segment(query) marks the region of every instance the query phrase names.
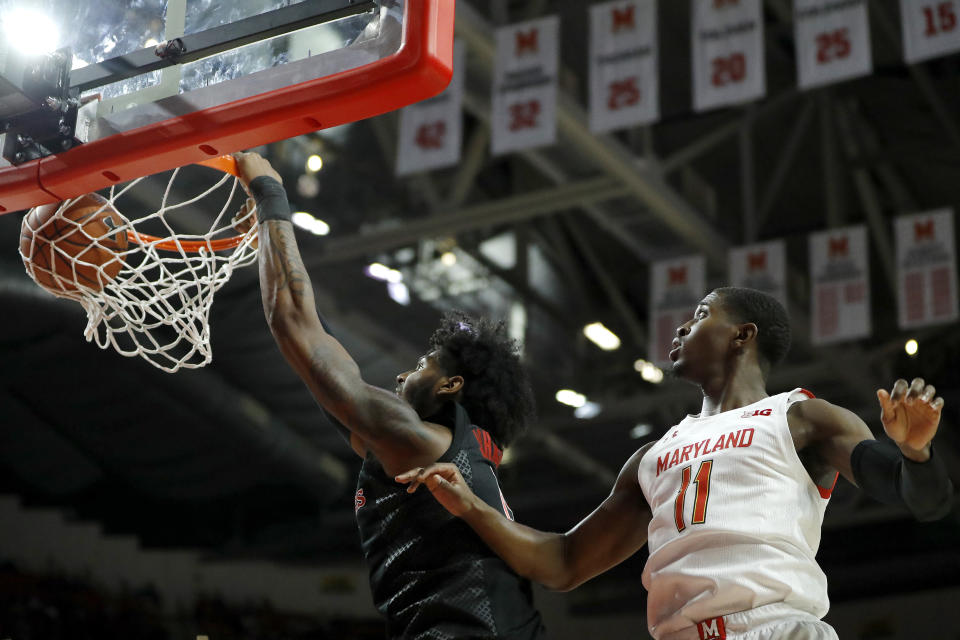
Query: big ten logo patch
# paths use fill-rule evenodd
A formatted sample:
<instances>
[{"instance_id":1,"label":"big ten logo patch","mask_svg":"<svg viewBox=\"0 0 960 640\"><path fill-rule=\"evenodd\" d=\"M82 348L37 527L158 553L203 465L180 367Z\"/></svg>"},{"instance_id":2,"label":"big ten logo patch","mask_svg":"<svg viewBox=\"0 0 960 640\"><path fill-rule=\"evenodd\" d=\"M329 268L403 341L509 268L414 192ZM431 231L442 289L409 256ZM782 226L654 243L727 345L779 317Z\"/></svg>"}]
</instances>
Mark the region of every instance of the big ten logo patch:
<instances>
[{"instance_id":1,"label":"big ten logo patch","mask_svg":"<svg viewBox=\"0 0 960 640\"><path fill-rule=\"evenodd\" d=\"M358 511L361 507L365 506L366 502L363 489L358 489L355 495L355 512Z\"/></svg>"},{"instance_id":2,"label":"big ten logo patch","mask_svg":"<svg viewBox=\"0 0 960 640\"><path fill-rule=\"evenodd\" d=\"M772 413L772 409L766 408L768 409L759 409L751 411L749 410L745 411L741 417L744 418L754 417L761 416L770 416Z\"/></svg>"}]
</instances>

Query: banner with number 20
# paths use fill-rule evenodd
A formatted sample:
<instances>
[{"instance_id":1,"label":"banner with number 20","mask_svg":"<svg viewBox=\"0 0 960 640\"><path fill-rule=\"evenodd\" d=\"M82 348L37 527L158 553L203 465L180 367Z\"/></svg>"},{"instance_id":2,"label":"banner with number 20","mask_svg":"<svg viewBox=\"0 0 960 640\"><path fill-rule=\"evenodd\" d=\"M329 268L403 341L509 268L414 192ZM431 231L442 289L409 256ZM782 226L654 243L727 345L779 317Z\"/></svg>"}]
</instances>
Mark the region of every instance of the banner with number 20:
<instances>
[{"instance_id":1,"label":"banner with number 20","mask_svg":"<svg viewBox=\"0 0 960 640\"><path fill-rule=\"evenodd\" d=\"M695 109L699 111L721 106L741 103L763 97L766 91L763 38L763 24L760 0L691 0L692 6L693 89Z\"/></svg>"}]
</instances>

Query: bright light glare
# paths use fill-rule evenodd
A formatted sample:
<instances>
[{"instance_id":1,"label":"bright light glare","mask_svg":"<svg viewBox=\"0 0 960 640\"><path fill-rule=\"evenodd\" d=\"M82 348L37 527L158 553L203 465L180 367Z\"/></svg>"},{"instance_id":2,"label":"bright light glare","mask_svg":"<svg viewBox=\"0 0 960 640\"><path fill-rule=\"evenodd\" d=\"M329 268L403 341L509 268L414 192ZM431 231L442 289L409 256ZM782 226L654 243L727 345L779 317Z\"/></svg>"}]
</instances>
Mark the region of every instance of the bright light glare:
<instances>
[{"instance_id":1,"label":"bright light glare","mask_svg":"<svg viewBox=\"0 0 960 640\"><path fill-rule=\"evenodd\" d=\"M563 404L577 408L584 406L587 402L586 396L575 391L567 389L563 389L556 392L555 399L559 402Z\"/></svg>"},{"instance_id":2,"label":"bright light glare","mask_svg":"<svg viewBox=\"0 0 960 640\"><path fill-rule=\"evenodd\" d=\"M365 270L366 275L371 278L392 283L400 283L403 278L402 274L399 270L392 269L380 263L371 263Z\"/></svg>"},{"instance_id":3,"label":"bright light glare","mask_svg":"<svg viewBox=\"0 0 960 640\"><path fill-rule=\"evenodd\" d=\"M388 282L387 287L389 297L399 304L406 306L410 304L410 295L408 287L403 282Z\"/></svg>"},{"instance_id":4,"label":"bright light glare","mask_svg":"<svg viewBox=\"0 0 960 640\"><path fill-rule=\"evenodd\" d=\"M156 47L159 43L156 39L151 37L144 44L144 48Z\"/></svg>"},{"instance_id":5,"label":"bright light glare","mask_svg":"<svg viewBox=\"0 0 960 640\"><path fill-rule=\"evenodd\" d=\"M323 165L323 161L321 156L315 154L308 157L306 165L307 169L311 172L317 172L322 169Z\"/></svg>"},{"instance_id":6,"label":"bright light glare","mask_svg":"<svg viewBox=\"0 0 960 640\"><path fill-rule=\"evenodd\" d=\"M620 347L621 343L617 335L615 334L598 321L585 326L583 330L585 336L602 349L606 351L611 351Z\"/></svg>"},{"instance_id":7,"label":"bright light glare","mask_svg":"<svg viewBox=\"0 0 960 640\"><path fill-rule=\"evenodd\" d=\"M630 432L630 437L634 439L638 439L643 437L649 435L653 430L652 426L646 423L639 423L632 428Z\"/></svg>"},{"instance_id":8,"label":"bright light glare","mask_svg":"<svg viewBox=\"0 0 960 640\"><path fill-rule=\"evenodd\" d=\"M643 359L639 359L635 361L634 366L635 370L640 373L643 380L654 384L658 384L664 380L664 374L662 370L654 364Z\"/></svg>"},{"instance_id":9,"label":"bright light glare","mask_svg":"<svg viewBox=\"0 0 960 640\"><path fill-rule=\"evenodd\" d=\"M14 49L28 55L33 55L52 52L58 47L60 38L59 31L55 23L46 15L37 11L19 8L11 11L2 16L3 28L8 44Z\"/></svg>"},{"instance_id":10,"label":"bright light glare","mask_svg":"<svg viewBox=\"0 0 960 640\"><path fill-rule=\"evenodd\" d=\"M575 409L574 414L577 419L591 419L600 414L602 407L600 404L590 401L586 401L583 405Z\"/></svg>"},{"instance_id":11,"label":"bright light glare","mask_svg":"<svg viewBox=\"0 0 960 640\"><path fill-rule=\"evenodd\" d=\"M308 212L299 211L292 214L292 221L295 225L307 230L316 235L326 236L330 230L329 225L323 221L316 218Z\"/></svg>"},{"instance_id":12,"label":"bright light glare","mask_svg":"<svg viewBox=\"0 0 960 640\"><path fill-rule=\"evenodd\" d=\"M907 354L911 356L915 355L918 351L918 343L915 339L911 339L906 342L905 346L905 350Z\"/></svg>"},{"instance_id":13,"label":"bright light glare","mask_svg":"<svg viewBox=\"0 0 960 640\"><path fill-rule=\"evenodd\" d=\"M449 250L441 255L440 259L442 264L449 267L455 265L457 262L457 255Z\"/></svg>"}]
</instances>

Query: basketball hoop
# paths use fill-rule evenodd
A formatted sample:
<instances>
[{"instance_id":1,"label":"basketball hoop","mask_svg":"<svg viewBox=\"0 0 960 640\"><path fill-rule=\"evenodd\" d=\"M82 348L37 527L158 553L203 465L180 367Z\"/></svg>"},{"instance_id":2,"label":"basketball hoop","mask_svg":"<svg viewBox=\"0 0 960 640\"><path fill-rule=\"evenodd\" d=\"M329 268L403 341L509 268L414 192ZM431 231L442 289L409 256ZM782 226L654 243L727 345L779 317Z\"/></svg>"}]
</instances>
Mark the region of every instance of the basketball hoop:
<instances>
[{"instance_id":1,"label":"basketball hoop","mask_svg":"<svg viewBox=\"0 0 960 640\"><path fill-rule=\"evenodd\" d=\"M173 171L165 187L159 208L145 215L124 215L136 205L131 203L144 177L110 189L103 199L93 194L51 205L33 208L23 219L20 252L28 274L40 286L57 296L79 301L89 318L83 335L103 349L111 346L124 357L140 356L158 368L171 373L183 368L199 368L211 362L209 316L214 294L229 280L234 270L256 260L257 224L238 236L232 225L232 216L247 197L238 180L236 161L232 156L222 156L198 163L221 173L215 184L199 194L172 203L172 190L179 176L187 187L207 172L193 164ZM215 196L224 200L213 220L198 227L199 214L188 210L201 203L205 211L217 210L209 204ZM190 182L183 178L182 172L192 173ZM140 205L150 195L138 198Z\"/></svg>"}]
</instances>

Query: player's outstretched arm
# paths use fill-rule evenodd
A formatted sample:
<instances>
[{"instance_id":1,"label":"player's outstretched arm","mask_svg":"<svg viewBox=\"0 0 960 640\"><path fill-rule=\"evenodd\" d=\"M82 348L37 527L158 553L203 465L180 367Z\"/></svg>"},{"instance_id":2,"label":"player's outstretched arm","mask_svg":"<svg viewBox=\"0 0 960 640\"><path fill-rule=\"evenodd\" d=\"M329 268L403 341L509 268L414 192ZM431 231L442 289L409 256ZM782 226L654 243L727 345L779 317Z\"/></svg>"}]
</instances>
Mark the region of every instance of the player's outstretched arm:
<instances>
[{"instance_id":1,"label":"player's outstretched arm","mask_svg":"<svg viewBox=\"0 0 960 640\"><path fill-rule=\"evenodd\" d=\"M880 388L877 393L881 408L881 422L892 443L876 441L866 424L853 413L823 400L813 399L794 404L787 415L792 428L798 428L824 461L873 498L886 503L904 505L921 521L935 520L945 516L952 506L953 486L942 460L934 453L932 442L938 428L944 399L935 396L935 388L916 377L909 386L905 380L897 380L890 392Z\"/></svg>"},{"instance_id":2,"label":"player's outstretched arm","mask_svg":"<svg viewBox=\"0 0 960 640\"><path fill-rule=\"evenodd\" d=\"M651 514L638 483L637 472L640 460L650 445L646 445L635 453L623 467L610 494L601 505L572 529L565 534L544 532L512 521L477 497L465 482L454 464L440 463L409 471L398 476L396 481L409 484L408 491L413 492L424 484L442 505L453 514L465 520L474 530L514 571L551 589L564 591L572 589L627 559L645 544Z\"/></svg>"},{"instance_id":3,"label":"player's outstretched arm","mask_svg":"<svg viewBox=\"0 0 960 640\"><path fill-rule=\"evenodd\" d=\"M447 430L423 423L411 407L391 393L365 383L354 360L338 341L326 332L316 309L312 285L297 246L286 196L280 177L265 159L253 152L236 154L242 180L257 201L259 221L259 270L263 307L270 328L284 357L306 384L322 407L351 432L351 445L360 456L372 451L389 472L436 460L450 443Z\"/></svg>"}]
</instances>

